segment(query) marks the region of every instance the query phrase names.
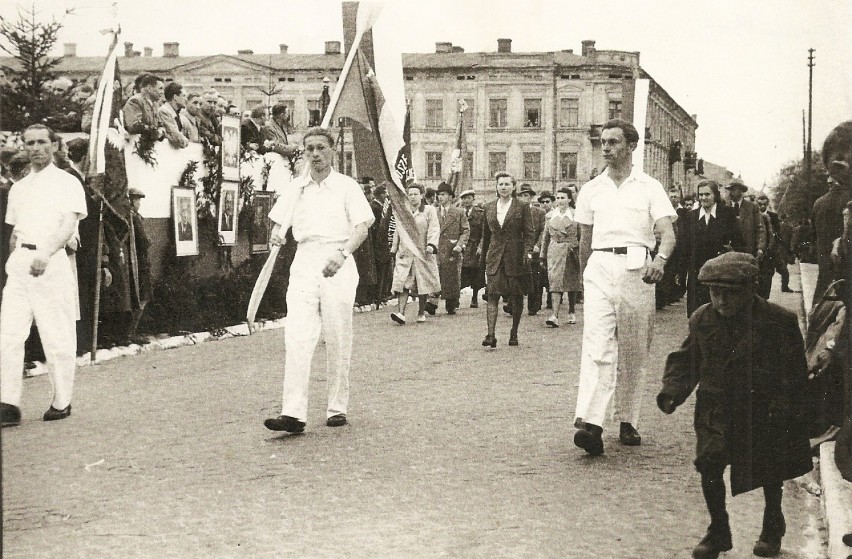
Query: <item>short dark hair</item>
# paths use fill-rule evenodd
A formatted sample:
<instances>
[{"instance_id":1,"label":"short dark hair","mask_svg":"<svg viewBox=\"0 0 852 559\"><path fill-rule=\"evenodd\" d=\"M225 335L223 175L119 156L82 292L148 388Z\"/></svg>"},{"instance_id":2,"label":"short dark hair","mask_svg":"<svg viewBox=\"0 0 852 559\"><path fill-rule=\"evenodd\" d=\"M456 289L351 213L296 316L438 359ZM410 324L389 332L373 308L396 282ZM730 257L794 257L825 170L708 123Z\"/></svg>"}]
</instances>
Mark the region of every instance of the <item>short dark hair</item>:
<instances>
[{"instance_id":1,"label":"short dark hair","mask_svg":"<svg viewBox=\"0 0 852 559\"><path fill-rule=\"evenodd\" d=\"M852 150L852 120L843 122L835 127L826 138L823 144L822 157L826 170L830 167L831 161L836 160L837 155L844 156Z\"/></svg>"},{"instance_id":2,"label":"short dark hair","mask_svg":"<svg viewBox=\"0 0 852 559\"><path fill-rule=\"evenodd\" d=\"M359 181L362 184L367 184L371 182L375 182L373 177L369 176L362 176Z\"/></svg>"},{"instance_id":3,"label":"short dark hair","mask_svg":"<svg viewBox=\"0 0 852 559\"><path fill-rule=\"evenodd\" d=\"M80 163L86 155L88 151L89 144L88 140L81 138L75 138L70 140L67 144L68 158L75 163Z\"/></svg>"},{"instance_id":4,"label":"short dark hair","mask_svg":"<svg viewBox=\"0 0 852 559\"><path fill-rule=\"evenodd\" d=\"M710 188L713 193L715 203L719 204L721 201L720 185L716 181L709 179L703 179L697 183L696 188L696 194L701 187L706 187Z\"/></svg>"},{"instance_id":5,"label":"short dark hair","mask_svg":"<svg viewBox=\"0 0 852 559\"><path fill-rule=\"evenodd\" d=\"M261 118L265 115L266 109L265 105L260 105L251 109L250 116L251 114L251 118Z\"/></svg>"},{"instance_id":6,"label":"short dark hair","mask_svg":"<svg viewBox=\"0 0 852 559\"><path fill-rule=\"evenodd\" d=\"M500 178L502 178L507 177L511 179L513 186L517 185L514 176L505 171L501 171L495 174L495 183L498 182Z\"/></svg>"},{"instance_id":7,"label":"short dark hair","mask_svg":"<svg viewBox=\"0 0 852 559\"><path fill-rule=\"evenodd\" d=\"M164 91L164 96L167 101L171 101L176 95L180 95L182 92L182 85L176 82L170 82L165 86Z\"/></svg>"},{"instance_id":8,"label":"short dark hair","mask_svg":"<svg viewBox=\"0 0 852 559\"><path fill-rule=\"evenodd\" d=\"M303 137L303 146L307 139L312 136L320 136L326 138L329 144L332 148L335 144L335 139L330 130L329 129L318 126L308 128Z\"/></svg>"},{"instance_id":9,"label":"short dark hair","mask_svg":"<svg viewBox=\"0 0 852 559\"><path fill-rule=\"evenodd\" d=\"M54 143L61 138L53 131L53 129L45 125L40 123L36 123L28 126L29 127L25 128L21 136L22 140L27 131L32 130L47 130L50 141Z\"/></svg>"},{"instance_id":10,"label":"short dark hair","mask_svg":"<svg viewBox=\"0 0 852 559\"><path fill-rule=\"evenodd\" d=\"M139 87L142 88L150 86L163 81L163 79L159 77L152 74L143 74L139 79Z\"/></svg>"},{"instance_id":11,"label":"short dark hair","mask_svg":"<svg viewBox=\"0 0 852 559\"><path fill-rule=\"evenodd\" d=\"M635 127L630 123L621 119L613 119L608 121L603 125L602 130L612 129L617 128L621 129L628 144L631 143L638 143L639 139L639 135Z\"/></svg>"},{"instance_id":12,"label":"short dark hair","mask_svg":"<svg viewBox=\"0 0 852 559\"><path fill-rule=\"evenodd\" d=\"M201 96L200 94L196 93L189 93L187 96L187 102L189 102L196 98L200 98Z\"/></svg>"},{"instance_id":13,"label":"short dark hair","mask_svg":"<svg viewBox=\"0 0 852 559\"><path fill-rule=\"evenodd\" d=\"M286 112L288 108L286 104L280 103L275 105L274 105L271 110L271 115L274 117Z\"/></svg>"},{"instance_id":14,"label":"short dark hair","mask_svg":"<svg viewBox=\"0 0 852 559\"><path fill-rule=\"evenodd\" d=\"M758 201L763 200L767 200L765 201L769 202L769 197L765 194L762 194L756 198Z\"/></svg>"},{"instance_id":15,"label":"short dark hair","mask_svg":"<svg viewBox=\"0 0 852 559\"><path fill-rule=\"evenodd\" d=\"M373 190L373 194L374 196L379 195L383 195L387 193L387 187L384 185L388 183L382 183L374 188Z\"/></svg>"}]
</instances>

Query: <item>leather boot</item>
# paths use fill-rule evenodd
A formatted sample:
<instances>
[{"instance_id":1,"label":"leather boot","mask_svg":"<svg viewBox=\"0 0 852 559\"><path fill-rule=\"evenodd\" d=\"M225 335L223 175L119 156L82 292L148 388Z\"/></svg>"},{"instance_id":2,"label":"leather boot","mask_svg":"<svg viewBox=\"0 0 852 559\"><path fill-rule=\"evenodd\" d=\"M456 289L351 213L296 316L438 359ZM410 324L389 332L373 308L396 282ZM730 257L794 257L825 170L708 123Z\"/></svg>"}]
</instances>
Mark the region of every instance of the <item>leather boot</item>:
<instances>
[{"instance_id":1,"label":"leather boot","mask_svg":"<svg viewBox=\"0 0 852 559\"><path fill-rule=\"evenodd\" d=\"M754 555L761 557L775 557L780 554L781 546L781 541L786 531L786 524L782 511L780 509L773 511L765 511L764 514L762 530L758 540L755 544L753 551Z\"/></svg>"},{"instance_id":2,"label":"leather boot","mask_svg":"<svg viewBox=\"0 0 852 559\"><path fill-rule=\"evenodd\" d=\"M721 552L732 550L732 537L729 524L726 516L724 522L720 522L715 524L711 522L706 534L699 544L693 549L692 556L695 559L716 559Z\"/></svg>"}]
</instances>

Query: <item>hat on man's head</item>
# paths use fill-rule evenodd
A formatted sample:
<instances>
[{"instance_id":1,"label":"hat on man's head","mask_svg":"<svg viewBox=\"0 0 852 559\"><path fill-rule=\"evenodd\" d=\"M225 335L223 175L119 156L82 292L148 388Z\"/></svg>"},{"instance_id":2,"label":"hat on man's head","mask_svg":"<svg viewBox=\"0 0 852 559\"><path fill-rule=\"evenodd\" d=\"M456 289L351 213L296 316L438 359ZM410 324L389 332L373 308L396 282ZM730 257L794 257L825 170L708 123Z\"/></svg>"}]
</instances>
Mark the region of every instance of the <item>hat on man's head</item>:
<instances>
[{"instance_id":1,"label":"hat on man's head","mask_svg":"<svg viewBox=\"0 0 852 559\"><path fill-rule=\"evenodd\" d=\"M744 192L748 190L748 188L741 179L735 178L725 187L729 190L736 188L740 189Z\"/></svg>"},{"instance_id":2,"label":"hat on man's head","mask_svg":"<svg viewBox=\"0 0 852 559\"><path fill-rule=\"evenodd\" d=\"M538 199L539 202L543 202L544 199L549 199L551 202L555 200L554 196L550 191L544 190L539 194Z\"/></svg>"},{"instance_id":3,"label":"hat on man's head","mask_svg":"<svg viewBox=\"0 0 852 559\"><path fill-rule=\"evenodd\" d=\"M759 270L756 258L750 254L741 252L728 252L707 261L701 268L698 275L698 281L706 285L726 287L741 287L750 285L758 274Z\"/></svg>"},{"instance_id":4,"label":"hat on man's head","mask_svg":"<svg viewBox=\"0 0 852 559\"><path fill-rule=\"evenodd\" d=\"M475 196L475 192L473 189L469 189L464 191L459 194L459 198L462 198L466 196Z\"/></svg>"},{"instance_id":5,"label":"hat on man's head","mask_svg":"<svg viewBox=\"0 0 852 559\"><path fill-rule=\"evenodd\" d=\"M132 187L128 189L128 195L131 200L134 199L145 198L146 196L142 191L134 187Z\"/></svg>"},{"instance_id":6,"label":"hat on man's head","mask_svg":"<svg viewBox=\"0 0 852 559\"><path fill-rule=\"evenodd\" d=\"M445 192L453 196L455 195L453 188L448 184L445 182L441 182L438 187L437 189L437 193Z\"/></svg>"},{"instance_id":7,"label":"hat on man's head","mask_svg":"<svg viewBox=\"0 0 852 559\"><path fill-rule=\"evenodd\" d=\"M523 194L527 193L531 196L535 196L536 192L534 190L530 185L526 184L522 185L519 191L519 194Z\"/></svg>"}]
</instances>

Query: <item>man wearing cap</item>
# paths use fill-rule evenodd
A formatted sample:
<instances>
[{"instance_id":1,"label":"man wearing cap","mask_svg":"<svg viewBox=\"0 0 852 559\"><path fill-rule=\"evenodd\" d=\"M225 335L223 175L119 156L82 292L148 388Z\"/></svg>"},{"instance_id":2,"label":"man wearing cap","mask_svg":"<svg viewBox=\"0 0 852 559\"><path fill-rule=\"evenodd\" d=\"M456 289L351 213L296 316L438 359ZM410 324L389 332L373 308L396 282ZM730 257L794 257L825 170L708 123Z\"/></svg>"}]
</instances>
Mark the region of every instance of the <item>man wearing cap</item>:
<instances>
[{"instance_id":1,"label":"man wearing cap","mask_svg":"<svg viewBox=\"0 0 852 559\"><path fill-rule=\"evenodd\" d=\"M438 213L440 228L440 235L437 255L441 288L441 296L444 300L447 314L454 315L459 305L460 289L460 278L462 267L463 256L470 234L470 226L464 211L453 205L454 192L451 186L445 182L441 182L437 190ZM435 299L431 302L433 310L437 306Z\"/></svg>"},{"instance_id":2,"label":"man wearing cap","mask_svg":"<svg viewBox=\"0 0 852 559\"><path fill-rule=\"evenodd\" d=\"M781 505L784 481L801 476L812 469L802 396L808 372L796 314L756 296L755 287L759 269L756 258L746 253L728 252L707 261L699 271L698 281L710 286L711 302L698 308L689 320L689 334L680 348L669 355L666 363L662 389L657 397L657 405L666 415L674 412L697 387L694 424L697 440L695 465L701 476L702 490L711 519L707 534L693 551L693 558L716 558L720 552L732 550L732 538L725 500L724 469L730 464L731 493L735 495L763 487L765 503L762 530L752 552L761 557L774 557L779 553L786 526Z\"/></svg>"},{"instance_id":3,"label":"man wearing cap","mask_svg":"<svg viewBox=\"0 0 852 559\"><path fill-rule=\"evenodd\" d=\"M531 285L527 300L528 312L530 316L535 316L542 307L542 290L546 279L546 274L542 272L539 261L541 248L539 244L545 225L545 211L531 203L536 195L534 189L527 183L521 185L518 194L519 200L530 205L534 234L535 244L533 250L532 260L530 264L531 268Z\"/></svg>"},{"instance_id":4,"label":"man wearing cap","mask_svg":"<svg viewBox=\"0 0 852 559\"><path fill-rule=\"evenodd\" d=\"M128 193L132 207L132 223L135 254L136 270L131 275L131 281L137 283L131 292L135 299L131 311L130 322L127 332L127 340L132 343L142 344L148 341L137 336L137 327L152 294L152 285L149 252L151 242L146 233L144 219L139 213L142 198L146 195L138 189L130 187Z\"/></svg>"},{"instance_id":5,"label":"man wearing cap","mask_svg":"<svg viewBox=\"0 0 852 559\"><path fill-rule=\"evenodd\" d=\"M676 213L660 183L645 173L632 168L632 153L638 145L639 136L633 124L620 120L611 120L602 127L601 145L604 159L607 163L605 171L584 185L578 196L574 219L580 226L580 263L583 270L584 322L579 384L575 417L574 444L593 456L603 453L602 429L610 400L615 396L614 415L620 422L619 439L622 445L635 446L642 443L636 427L639 417L643 374L651 343L655 308L655 283L662 279L665 265L676 244L672 223ZM650 254L657 244L655 230L660 236L658 252L653 259Z\"/></svg>"},{"instance_id":6,"label":"man wearing cap","mask_svg":"<svg viewBox=\"0 0 852 559\"><path fill-rule=\"evenodd\" d=\"M485 217L484 210L475 204L475 191L471 189L461 192L460 197L463 212L469 223L470 233L464 252L461 275L460 288L471 287L472 293L470 308L478 308L478 293L485 285L484 269L482 265L482 248L481 244Z\"/></svg>"},{"instance_id":7,"label":"man wearing cap","mask_svg":"<svg viewBox=\"0 0 852 559\"><path fill-rule=\"evenodd\" d=\"M734 179L726 188L729 194L729 205L733 208L738 220L745 244L745 251L757 258L758 262L762 261L767 245L767 232L757 204L743 197L748 188L740 179Z\"/></svg>"},{"instance_id":8,"label":"man wearing cap","mask_svg":"<svg viewBox=\"0 0 852 559\"><path fill-rule=\"evenodd\" d=\"M28 127L23 134L24 147L30 157L31 173L11 187L5 219L6 223L13 226L10 247L14 247L6 264L8 278L3 293L3 304L0 309L0 418L4 427L21 424L20 404L23 386L21 373L24 363L24 345L33 321L37 321L48 364L48 372L53 390L52 404L42 418L46 421L63 419L71 415L71 401L75 370L77 285L64 248L75 233L77 224L87 213L84 191L79 181L53 164L55 134L48 127L39 124Z\"/></svg>"},{"instance_id":9,"label":"man wearing cap","mask_svg":"<svg viewBox=\"0 0 852 559\"><path fill-rule=\"evenodd\" d=\"M544 238L544 230L550 213L553 208L555 197L550 191L544 190L539 194L538 199L541 211L544 212L544 216L542 228L539 239L536 244L539 250L539 254L544 248L543 244ZM547 294L546 305L546 309L552 309L552 295L550 292L549 278L547 272L547 263L545 258L540 257L539 268L541 269L535 271L544 290ZM570 194L573 205L573 200L576 200L576 193Z\"/></svg>"}]
</instances>

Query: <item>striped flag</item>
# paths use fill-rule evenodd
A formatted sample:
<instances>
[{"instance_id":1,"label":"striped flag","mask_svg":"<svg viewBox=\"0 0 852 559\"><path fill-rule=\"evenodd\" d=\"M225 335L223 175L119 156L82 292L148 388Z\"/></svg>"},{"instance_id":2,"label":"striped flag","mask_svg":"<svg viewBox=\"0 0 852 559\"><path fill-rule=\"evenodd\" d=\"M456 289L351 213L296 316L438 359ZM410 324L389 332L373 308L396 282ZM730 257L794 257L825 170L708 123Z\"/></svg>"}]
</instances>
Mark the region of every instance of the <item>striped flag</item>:
<instances>
[{"instance_id":1,"label":"striped flag","mask_svg":"<svg viewBox=\"0 0 852 559\"><path fill-rule=\"evenodd\" d=\"M464 100L459 100L459 119L456 146L452 154L451 167L451 173L447 182L452 187L456 197L462 192L472 187L472 179L468 171L467 161L468 155L467 150L464 114L468 107Z\"/></svg>"},{"instance_id":2,"label":"striped flag","mask_svg":"<svg viewBox=\"0 0 852 559\"><path fill-rule=\"evenodd\" d=\"M388 197L392 205L400 241L421 263L426 261L425 247L420 246L414 241L419 235L414 217L409 208L405 186L413 182L414 176L410 151L410 118L406 115L405 127L400 126L387 103L380 84L381 77L376 75L367 58L373 58L377 66L386 67L394 64L401 70L401 53L390 49L377 49L371 52L373 42L371 30L379 15L380 8L379 4L346 2L344 6L344 26L346 22L346 12L355 10L355 33L339 80L332 96L329 110L324 117L323 126L327 126L341 117L349 117L352 127L356 164L360 174L383 178L393 185L388 190Z\"/></svg>"}]
</instances>

